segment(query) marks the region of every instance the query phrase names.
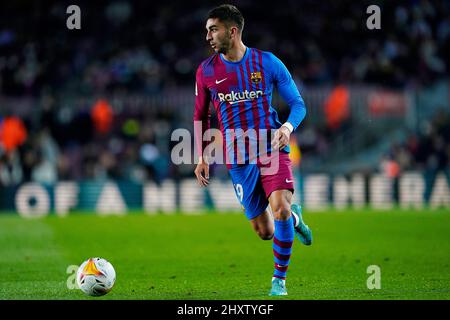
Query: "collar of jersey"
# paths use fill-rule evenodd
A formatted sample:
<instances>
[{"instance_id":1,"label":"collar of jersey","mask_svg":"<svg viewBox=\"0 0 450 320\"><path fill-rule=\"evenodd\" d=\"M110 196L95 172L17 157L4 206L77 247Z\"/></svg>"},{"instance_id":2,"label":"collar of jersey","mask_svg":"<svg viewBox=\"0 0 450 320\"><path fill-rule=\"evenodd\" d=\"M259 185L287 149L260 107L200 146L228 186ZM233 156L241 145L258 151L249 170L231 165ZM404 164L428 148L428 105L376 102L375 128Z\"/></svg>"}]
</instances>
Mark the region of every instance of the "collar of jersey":
<instances>
[{"instance_id":1,"label":"collar of jersey","mask_svg":"<svg viewBox=\"0 0 450 320\"><path fill-rule=\"evenodd\" d=\"M244 54L243 58L239 61L234 62L228 61L222 57L222 54L219 54L220 57L223 62L230 65L236 65L240 64L246 60L248 56L251 49L248 47L246 47L246 52Z\"/></svg>"}]
</instances>

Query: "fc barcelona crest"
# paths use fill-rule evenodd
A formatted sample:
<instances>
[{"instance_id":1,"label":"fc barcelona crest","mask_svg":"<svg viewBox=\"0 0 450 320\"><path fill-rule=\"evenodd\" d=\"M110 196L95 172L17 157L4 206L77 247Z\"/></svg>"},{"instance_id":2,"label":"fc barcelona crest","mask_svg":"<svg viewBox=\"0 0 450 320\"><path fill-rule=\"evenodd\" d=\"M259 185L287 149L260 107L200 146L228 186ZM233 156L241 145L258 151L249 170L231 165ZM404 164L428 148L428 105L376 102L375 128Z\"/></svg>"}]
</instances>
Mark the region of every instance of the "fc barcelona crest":
<instances>
[{"instance_id":1,"label":"fc barcelona crest","mask_svg":"<svg viewBox=\"0 0 450 320\"><path fill-rule=\"evenodd\" d=\"M251 80L253 83L258 84L262 79L261 72L252 72L251 75Z\"/></svg>"}]
</instances>

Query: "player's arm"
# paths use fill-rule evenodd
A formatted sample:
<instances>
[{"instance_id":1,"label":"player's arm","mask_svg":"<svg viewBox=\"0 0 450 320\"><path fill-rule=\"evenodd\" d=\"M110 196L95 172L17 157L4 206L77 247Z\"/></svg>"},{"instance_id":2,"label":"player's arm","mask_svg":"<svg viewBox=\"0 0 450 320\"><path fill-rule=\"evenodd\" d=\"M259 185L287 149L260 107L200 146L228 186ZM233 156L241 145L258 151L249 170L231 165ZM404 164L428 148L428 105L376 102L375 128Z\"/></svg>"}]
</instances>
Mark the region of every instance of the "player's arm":
<instances>
[{"instance_id":1,"label":"player's arm","mask_svg":"<svg viewBox=\"0 0 450 320\"><path fill-rule=\"evenodd\" d=\"M290 135L299 125L306 116L306 109L304 101L300 94L298 89L291 75L284 64L276 57L272 54L273 65L274 63L273 76L273 80L277 87L279 94L290 107L290 113L286 122L276 131L272 143L272 147L281 149L288 145Z\"/></svg>"},{"instance_id":2,"label":"player's arm","mask_svg":"<svg viewBox=\"0 0 450 320\"><path fill-rule=\"evenodd\" d=\"M197 70L196 76L195 93L194 129L194 133L195 147L199 156L199 161L194 172L197 178L199 185L203 186L207 186L209 182L209 168L208 159L203 155L203 151L206 146L206 142L203 139L204 132L210 128L210 121L211 115L209 107L210 101L210 94L208 89L205 85L203 79L201 65Z\"/></svg>"}]
</instances>

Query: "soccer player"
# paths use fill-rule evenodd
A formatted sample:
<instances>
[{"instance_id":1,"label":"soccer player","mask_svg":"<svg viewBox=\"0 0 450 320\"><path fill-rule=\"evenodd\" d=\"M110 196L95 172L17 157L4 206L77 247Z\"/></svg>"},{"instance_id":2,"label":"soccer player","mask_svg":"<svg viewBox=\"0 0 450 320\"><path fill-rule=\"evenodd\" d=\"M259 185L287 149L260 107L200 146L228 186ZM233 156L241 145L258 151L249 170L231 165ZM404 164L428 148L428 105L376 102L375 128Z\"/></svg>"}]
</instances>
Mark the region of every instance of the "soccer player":
<instances>
[{"instance_id":1,"label":"soccer player","mask_svg":"<svg viewBox=\"0 0 450 320\"><path fill-rule=\"evenodd\" d=\"M242 33L244 26L244 19L240 11L233 5L220 5L209 12L206 24L206 40L215 52L198 67L196 76L194 123L199 161L195 171L199 184L206 187L209 183L209 166L208 159L204 154L205 142L198 140L210 126L211 113L209 109L210 101L214 105L222 134L226 158L226 164L234 186L235 192L245 211L246 215L259 237L264 240L273 240L273 250L275 267L270 295L287 295L285 281L295 235L305 245L312 244L312 232L303 221L300 206L291 204L294 188L294 182L289 155L289 136L299 125L306 115L305 104L289 72L283 63L271 53L245 46L242 41ZM279 121L277 113L271 105L272 91L274 86L290 107L290 114L284 125ZM246 134L249 130L256 131L256 135ZM255 141L259 142L256 152L253 145ZM239 145L239 138L244 139L245 143ZM271 132L264 136L264 130Z\"/></svg>"}]
</instances>

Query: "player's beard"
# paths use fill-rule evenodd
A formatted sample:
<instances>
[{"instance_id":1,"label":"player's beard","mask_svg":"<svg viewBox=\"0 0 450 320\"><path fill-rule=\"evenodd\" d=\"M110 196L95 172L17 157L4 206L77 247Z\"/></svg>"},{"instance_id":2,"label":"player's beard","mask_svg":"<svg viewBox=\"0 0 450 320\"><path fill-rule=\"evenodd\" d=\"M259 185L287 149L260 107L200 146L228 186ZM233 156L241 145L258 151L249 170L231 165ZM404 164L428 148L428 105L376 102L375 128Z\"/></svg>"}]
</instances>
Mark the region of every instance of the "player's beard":
<instances>
[{"instance_id":1,"label":"player's beard","mask_svg":"<svg viewBox=\"0 0 450 320\"><path fill-rule=\"evenodd\" d=\"M219 47L221 48L218 48L218 53L221 54L222 54L226 55L228 50L228 48L223 46Z\"/></svg>"},{"instance_id":2,"label":"player's beard","mask_svg":"<svg viewBox=\"0 0 450 320\"><path fill-rule=\"evenodd\" d=\"M226 55L231 46L231 42L230 37L228 31L221 40L220 38L220 44L218 47L217 51L220 55L220 53Z\"/></svg>"}]
</instances>

